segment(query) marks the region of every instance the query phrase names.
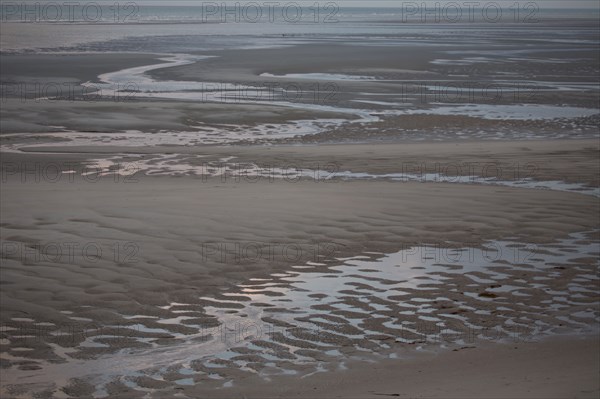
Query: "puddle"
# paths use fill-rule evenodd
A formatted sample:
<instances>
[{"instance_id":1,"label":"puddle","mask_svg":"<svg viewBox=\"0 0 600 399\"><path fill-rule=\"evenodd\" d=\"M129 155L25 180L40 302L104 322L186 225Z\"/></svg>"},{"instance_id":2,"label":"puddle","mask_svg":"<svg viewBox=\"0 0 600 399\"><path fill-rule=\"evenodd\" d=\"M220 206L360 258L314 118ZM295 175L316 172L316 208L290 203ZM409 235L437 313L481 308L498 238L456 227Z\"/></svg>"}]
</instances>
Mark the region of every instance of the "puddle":
<instances>
[{"instance_id":1,"label":"puddle","mask_svg":"<svg viewBox=\"0 0 600 399\"><path fill-rule=\"evenodd\" d=\"M377 80L374 76L352 75L343 74L321 73L312 73L292 74L276 75L269 73L264 73L260 74L261 77L282 78L302 79L313 80L338 81L368 81Z\"/></svg>"},{"instance_id":2,"label":"puddle","mask_svg":"<svg viewBox=\"0 0 600 399\"><path fill-rule=\"evenodd\" d=\"M187 385L189 386L194 385L194 381L193 378L187 378L183 379L175 380L174 383L178 385Z\"/></svg>"}]
</instances>

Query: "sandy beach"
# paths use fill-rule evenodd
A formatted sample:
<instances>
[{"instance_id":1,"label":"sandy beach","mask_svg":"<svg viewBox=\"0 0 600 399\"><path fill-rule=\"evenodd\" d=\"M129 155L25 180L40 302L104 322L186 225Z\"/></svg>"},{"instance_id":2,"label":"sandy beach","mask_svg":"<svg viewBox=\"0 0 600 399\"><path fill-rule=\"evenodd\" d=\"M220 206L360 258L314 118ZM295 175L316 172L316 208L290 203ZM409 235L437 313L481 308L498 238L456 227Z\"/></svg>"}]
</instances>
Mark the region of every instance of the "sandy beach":
<instances>
[{"instance_id":1,"label":"sandy beach","mask_svg":"<svg viewBox=\"0 0 600 399\"><path fill-rule=\"evenodd\" d=\"M0 397L5 398L558 398L598 398L600 210L599 60L596 23L586 16L564 17L557 14L540 25L440 24L398 23L399 15L379 10L344 11L340 25L315 25L199 23L192 10L150 6L135 25L106 21L85 31L82 23L25 24L2 19L0 141ZM33 40L43 31L54 33L58 39Z\"/></svg>"}]
</instances>

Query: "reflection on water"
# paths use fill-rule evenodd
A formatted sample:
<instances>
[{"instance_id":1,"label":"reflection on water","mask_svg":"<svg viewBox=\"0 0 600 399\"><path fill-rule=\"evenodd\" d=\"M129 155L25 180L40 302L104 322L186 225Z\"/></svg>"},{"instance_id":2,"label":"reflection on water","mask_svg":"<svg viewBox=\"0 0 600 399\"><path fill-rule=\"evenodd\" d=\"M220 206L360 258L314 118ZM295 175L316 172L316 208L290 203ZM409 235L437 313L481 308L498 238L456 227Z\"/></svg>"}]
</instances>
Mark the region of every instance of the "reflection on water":
<instances>
[{"instance_id":1,"label":"reflection on water","mask_svg":"<svg viewBox=\"0 0 600 399\"><path fill-rule=\"evenodd\" d=\"M106 396L106 384L117 379L132 389L149 391L139 386L140 381L147 378L166 384L184 385L217 383L224 387L232 386L242 372L267 378L280 374L306 374L338 369L345 359L369 359L375 357L398 357L407 344L419 348L429 345L455 346L473 344L481 340L530 342L549 334L597 332L600 315L597 293L599 245L596 234L577 234L552 245L531 245L510 241L494 241L482 246L453 246L448 243L406 248L391 254L369 253L349 258L306 263L264 278L253 278L217 296L196 298L188 303L176 302L160 307L160 315L123 315L124 326L107 326L96 331L88 328L86 340L74 348L52 347L62 363L46 363L23 357L31 341L23 337L23 330L35 323L32 319L14 319L15 327L3 328L3 361L8 367L2 372L9 384L33 382L44 388L68 385L71 378L83 378L95 387L96 396ZM93 352L117 344L127 347L106 352ZM33 363L45 372L33 372Z\"/></svg>"}]
</instances>

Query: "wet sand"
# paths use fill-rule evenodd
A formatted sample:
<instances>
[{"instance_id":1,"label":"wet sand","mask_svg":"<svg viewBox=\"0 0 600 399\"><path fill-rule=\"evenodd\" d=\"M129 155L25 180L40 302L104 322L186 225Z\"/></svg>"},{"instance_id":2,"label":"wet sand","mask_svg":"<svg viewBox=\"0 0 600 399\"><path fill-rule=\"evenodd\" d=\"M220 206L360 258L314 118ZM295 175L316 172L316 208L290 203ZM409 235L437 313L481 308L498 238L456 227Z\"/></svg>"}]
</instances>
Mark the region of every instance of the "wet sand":
<instances>
[{"instance_id":1,"label":"wet sand","mask_svg":"<svg viewBox=\"0 0 600 399\"><path fill-rule=\"evenodd\" d=\"M478 362L497 356L502 360L496 366L511 379L521 369L502 347L488 346L489 342L510 340L515 321L520 335L540 339L557 334L598 334L592 329L598 314L596 288L598 198L582 193L473 184L374 180L263 179L222 177L125 175L82 176L79 166L98 155L74 147L73 172L55 181L31 175L36 166L64 163L64 154L35 152L44 148L29 147L28 152L3 154L2 233L4 244L2 306L5 393L61 391L76 397L103 390L116 397L130 397L151 388L156 396L182 391L191 395L211 387L228 397L228 386L262 397L309 396L314 385L323 397L340 394L332 382L353 372L367 378L381 373L363 364L370 359L387 370L411 368L405 357L417 346L439 351L439 345L427 331L437 318L453 329L473 326L476 340L452 339L446 345L458 351L420 362L440 364L429 369L432 377L450 372L455 354L475 369ZM208 147L201 153L218 161L232 156L267 164L290 162L312 164L335 160L354 172L397 170L406 159L425 163L496 162L505 168L527 161L541 165L538 178L596 184L597 147L595 141L533 142L296 147ZM563 391L573 395L598 388L589 382L591 360L582 363L584 388L568 379L575 369L562 368L565 348L582 348L569 341L539 345L544 348L528 361L544 362L543 375L558 376ZM486 269L479 258L452 263L443 249L477 251L504 240L508 251L533 242L537 248L523 247L505 260L496 260ZM260 323L285 332L226 341L220 328L231 328L241 322ZM434 250L379 276L372 273L392 267L385 255L429 244ZM276 386L251 382L256 378L285 381L285 372L301 377L323 369L329 373L305 378L312 384L289 385L290 392L281 393ZM541 372L532 381L498 388L501 392L543 397L549 386L540 387ZM448 376L433 386L455 390L459 396L480 393L481 379L473 378L457 387ZM338 293L301 286L320 273L342 283ZM310 301L295 310L286 295L307 290ZM372 396L399 388L386 377L381 388L359 391ZM502 337L484 336L487 327L503 329ZM362 262L360 277L346 267ZM342 358L351 371L335 370ZM420 385L406 385L407 392L417 392ZM105 150L120 153L124 148L108 146ZM563 240L573 233L585 233L567 242ZM471 356L464 346L479 348ZM35 385L19 385L22 377ZM85 377L100 372L101 380ZM577 158L577 173L570 165ZM343 272L351 280L338 280ZM523 349L533 351L537 343Z\"/></svg>"},{"instance_id":2,"label":"wet sand","mask_svg":"<svg viewBox=\"0 0 600 399\"><path fill-rule=\"evenodd\" d=\"M190 390L194 395L218 397L319 398L369 398L373 399L389 397L440 398L458 397L465 398L563 398L567 397L596 398L600 390L598 381L594 378L600 370L600 364L596 355L599 348L598 338L582 338L569 341L561 338L542 342L487 345L480 347L469 346L439 354L432 352L411 352L409 361L381 360L376 363L349 364L347 370L337 372L334 377L326 373L315 374L301 380L291 377L282 377L276 385L250 378L241 382L239 386L230 389L204 390L200 387Z\"/></svg>"},{"instance_id":3,"label":"wet sand","mask_svg":"<svg viewBox=\"0 0 600 399\"><path fill-rule=\"evenodd\" d=\"M130 35L138 28L117 25L106 43L88 38L104 28L95 27L65 51L124 51L118 54L2 54L2 83L68 84L74 88L73 96L3 91L0 133L0 199L2 250L0 355L1 397L372 397L597 397L599 300L598 296L599 218L598 68L597 33L582 22L575 41L557 21L553 25L523 26L510 33L477 24L457 33L454 26L419 31L418 23L388 34L340 37L266 35L249 48L235 37L161 36L145 42ZM230 89L261 90L265 84L302 87L302 95L292 101L279 94L264 101L218 97ZM86 100L85 87L122 83L136 83L139 89ZM439 97L452 84L477 86L465 98ZM503 89L501 98L479 97L481 87L493 82ZM160 49L186 48L186 54L159 55ZM157 25L160 32L180 32L181 26ZM25 24L13 24L8 33L17 36ZM223 86L215 89L201 87L204 82Z\"/></svg>"},{"instance_id":4,"label":"wet sand","mask_svg":"<svg viewBox=\"0 0 600 399\"><path fill-rule=\"evenodd\" d=\"M490 34L497 48L490 50L488 43L473 43L465 54L460 43L447 38L442 45L416 46L412 43L394 43L393 49L364 38L353 43L344 40L306 43L306 38L280 38L272 48L202 50L183 55L191 60L184 65L172 66L158 59L166 56L152 53L29 55L4 54L0 57L8 86L3 90L2 133L58 131L93 131L110 132L131 130L148 131L196 132L203 137L206 127L232 131L231 124L254 134L254 141L242 136L237 143L297 143L350 142L487 139L591 138L597 134L599 89L597 79L598 53L586 43L563 45L549 41L539 45L533 53L516 58L520 51L512 41L505 42ZM99 75L162 62L164 67L148 71L145 76L160 83L149 90L139 76L126 76L125 82L107 82L98 98ZM288 130L284 136L268 137L257 125L271 124L283 131L286 124L309 120L313 123L328 119L333 121L334 129ZM14 83L30 83L26 90L27 106L24 110L21 89L14 93ZM186 93L174 92L172 86L187 85ZM370 123L341 123L366 118ZM80 85L91 81L87 91ZM39 83L42 88L31 87L33 82ZM49 99L33 100L46 94ZM202 143L219 144L218 140ZM194 57L210 57L194 61Z\"/></svg>"},{"instance_id":5,"label":"wet sand","mask_svg":"<svg viewBox=\"0 0 600 399\"><path fill-rule=\"evenodd\" d=\"M0 57L3 73L3 83L29 83L33 80L40 83L49 82L60 84L71 79L81 83L88 81L96 82L99 75L108 71L145 65L158 61L159 56L150 54L128 53L115 53L109 54L105 53L71 54L67 53L61 54L22 54L16 55L4 54Z\"/></svg>"},{"instance_id":6,"label":"wet sand","mask_svg":"<svg viewBox=\"0 0 600 399\"><path fill-rule=\"evenodd\" d=\"M220 260L201 257L203 246L212 243L265 243L296 244L310 249L319 243L336 243L336 255L343 257L360 255L364 251L390 253L411 245L445 242L452 246L468 243L479 244L486 240L513 237L529 242L549 242L566 234L594 230L598 213L596 198L580 194L474 185L464 189L463 185L383 182L262 182L222 183L220 179L203 180L190 178L144 177L133 183L121 178L118 184L111 178L102 178L97 182L53 182L24 183L14 178L5 183L2 195L3 235L6 241L26 245L74 241L99 243L106 255L96 265L80 266L76 262L58 274L50 255L37 263L33 253L30 259L19 252L12 254L4 262L5 277L10 284L3 294L4 320L34 311L36 318L62 319L58 312L73 303L94 305L93 313L103 314L103 296L108 302L104 305L115 310L127 305L133 313L149 300L154 304L178 302L177 298L205 294L223 286L291 266L290 262L316 260L311 257L299 259L277 256L268 267L256 262L230 264ZM111 242L130 242L138 244L141 261L124 268L108 256ZM43 296L45 301L33 301L30 295ZM65 283L74 287L64 292ZM465 199L464 190L472 194ZM33 262L32 269L24 267Z\"/></svg>"}]
</instances>

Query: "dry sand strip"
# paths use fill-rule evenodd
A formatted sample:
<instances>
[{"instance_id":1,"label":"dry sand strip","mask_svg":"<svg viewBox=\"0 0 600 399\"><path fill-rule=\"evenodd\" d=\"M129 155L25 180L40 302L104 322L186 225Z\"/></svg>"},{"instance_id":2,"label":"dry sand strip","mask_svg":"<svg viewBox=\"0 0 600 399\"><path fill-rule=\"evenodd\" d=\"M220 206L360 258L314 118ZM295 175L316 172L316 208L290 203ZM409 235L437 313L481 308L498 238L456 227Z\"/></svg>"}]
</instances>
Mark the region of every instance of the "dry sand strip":
<instances>
[{"instance_id":1,"label":"dry sand strip","mask_svg":"<svg viewBox=\"0 0 600 399\"><path fill-rule=\"evenodd\" d=\"M597 398L600 393L600 384L597 377L600 372L599 343L598 337L569 339L557 338L531 343L507 343L435 353L411 352L412 359L390 359L374 363L357 363L349 365L348 370L331 373L320 373L301 379L294 377L281 377L269 383L253 378L236 382L233 388L205 391L200 384L194 388L177 390L197 398L305 398L310 399L333 398L377 399L388 398L438 398L442 399L475 398L503 399L508 398L561 398ZM156 397L170 397L174 391L168 391Z\"/></svg>"}]
</instances>

